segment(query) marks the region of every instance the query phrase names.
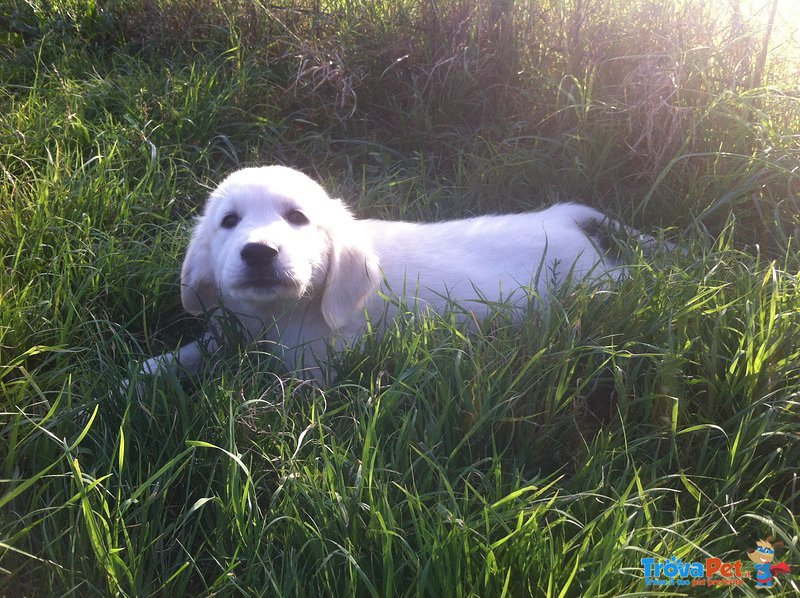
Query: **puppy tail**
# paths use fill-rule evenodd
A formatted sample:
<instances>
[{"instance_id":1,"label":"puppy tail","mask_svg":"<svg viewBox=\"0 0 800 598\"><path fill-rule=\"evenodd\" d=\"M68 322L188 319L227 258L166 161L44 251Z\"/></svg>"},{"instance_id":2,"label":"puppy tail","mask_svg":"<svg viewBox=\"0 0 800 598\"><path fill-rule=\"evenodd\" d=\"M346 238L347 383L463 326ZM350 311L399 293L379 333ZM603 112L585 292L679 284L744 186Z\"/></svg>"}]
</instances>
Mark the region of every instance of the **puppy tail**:
<instances>
[{"instance_id":1,"label":"puppy tail","mask_svg":"<svg viewBox=\"0 0 800 598\"><path fill-rule=\"evenodd\" d=\"M604 253L612 256L617 259L625 258L624 252L627 243L632 242L640 247L645 254L651 255L661 251L673 251L676 247L674 243L641 232L636 229L624 225L593 210L585 218L575 221L577 225L590 241Z\"/></svg>"}]
</instances>

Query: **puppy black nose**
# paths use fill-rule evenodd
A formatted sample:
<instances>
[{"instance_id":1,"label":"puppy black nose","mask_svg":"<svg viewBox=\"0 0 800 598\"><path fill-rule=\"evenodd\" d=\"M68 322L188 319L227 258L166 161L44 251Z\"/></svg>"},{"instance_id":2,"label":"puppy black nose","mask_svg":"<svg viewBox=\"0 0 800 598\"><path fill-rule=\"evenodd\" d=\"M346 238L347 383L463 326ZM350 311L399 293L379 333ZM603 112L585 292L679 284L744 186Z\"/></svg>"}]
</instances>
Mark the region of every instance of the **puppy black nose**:
<instances>
[{"instance_id":1,"label":"puppy black nose","mask_svg":"<svg viewBox=\"0 0 800 598\"><path fill-rule=\"evenodd\" d=\"M256 268L269 265L278 253L278 250L272 246L264 243L250 242L243 246L240 253L242 259L248 266Z\"/></svg>"}]
</instances>

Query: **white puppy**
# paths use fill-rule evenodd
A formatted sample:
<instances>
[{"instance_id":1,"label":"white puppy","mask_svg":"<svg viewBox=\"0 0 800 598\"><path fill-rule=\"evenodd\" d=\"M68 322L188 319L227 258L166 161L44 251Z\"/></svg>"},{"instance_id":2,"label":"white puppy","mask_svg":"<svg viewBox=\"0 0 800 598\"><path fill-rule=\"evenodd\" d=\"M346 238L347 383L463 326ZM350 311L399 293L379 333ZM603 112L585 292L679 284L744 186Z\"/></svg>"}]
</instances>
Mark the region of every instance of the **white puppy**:
<instances>
[{"instance_id":1,"label":"white puppy","mask_svg":"<svg viewBox=\"0 0 800 598\"><path fill-rule=\"evenodd\" d=\"M270 340L288 368L322 379L329 348L354 340L366 330L367 322L378 323L395 314L399 299L411 308L439 311L454 305L478 318L488 314L492 302L505 301L521 310L533 296L543 299L557 287L582 280L617 279L623 268L600 248L596 236L608 222L599 211L577 204L560 204L539 212L488 216L429 224L355 219L339 200L330 198L321 186L300 172L280 165L239 170L225 179L211 195L195 228L182 269L182 305L194 315L222 306L238 315L252 338ZM185 346L175 353L147 360L141 369L150 374L165 366L193 373L200 369L204 343L215 350L215 335L210 334L202 341Z\"/></svg>"}]
</instances>

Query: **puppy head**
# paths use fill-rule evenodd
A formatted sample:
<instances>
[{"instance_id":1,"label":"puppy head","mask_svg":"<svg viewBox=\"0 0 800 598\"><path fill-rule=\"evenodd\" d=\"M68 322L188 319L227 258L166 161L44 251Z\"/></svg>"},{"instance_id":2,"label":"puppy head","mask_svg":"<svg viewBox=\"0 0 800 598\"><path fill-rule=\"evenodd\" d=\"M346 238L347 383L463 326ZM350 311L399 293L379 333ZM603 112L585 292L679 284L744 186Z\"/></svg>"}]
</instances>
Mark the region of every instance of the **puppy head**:
<instances>
[{"instance_id":1,"label":"puppy head","mask_svg":"<svg viewBox=\"0 0 800 598\"><path fill-rule=\"evenodd\" d=\"M333 329L338 329L362 308L368 295L376 286L379 274L377 260L368 241L356 234L354 220L341 202L330 198L318 184L297 170L279 166L241 169L228 177L213 191L195 227L182 269L182 302L187 311L196 314L216 306L221 300L249 307L261 314L277 302L296 301L307 297L318 300L326 323Z\"/></svg>"}]
</instances>

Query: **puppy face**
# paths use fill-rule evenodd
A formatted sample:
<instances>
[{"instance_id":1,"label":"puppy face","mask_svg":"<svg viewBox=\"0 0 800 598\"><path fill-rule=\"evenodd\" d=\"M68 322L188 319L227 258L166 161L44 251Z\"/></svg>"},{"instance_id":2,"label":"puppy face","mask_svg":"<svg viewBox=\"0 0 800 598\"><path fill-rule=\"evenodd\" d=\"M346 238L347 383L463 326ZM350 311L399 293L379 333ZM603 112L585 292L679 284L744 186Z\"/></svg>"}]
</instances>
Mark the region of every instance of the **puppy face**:
<instances>
[{"instance_id":1,"label":"puppy face","mask_svg":"<svg viewBox=\"0 0 800 598\"><path fill-rule=\"evenodd\" d=\"M308 293L313 285L322 283L327 266L329 248L328 239L319 217L324 215L324 206L330 200L317 184L296 172L279 170L270 173L242 171L226 180L215 192L204 219L211 233L211 260L215 278L223 295L247 303L262 303L282 299L297 299Z\"/></svg>"},{"instance_id":2,"label":"puppy face","mask_svg":"<svg viewBox=\"0 0 800 598\"><path fill-rule=\"evenodd\" d=\"M342 254L355 259L355 264L348 262L348 269L373 260L371 249L359 245L351 231L354 220L340 201L330 198L318 184L298 171L280 166L241 169L224 180L210 196L203 214L196 225L182 271L182 298L184 306L190 313L199 313L218 304L220 300L253 306L259 313L272 303L318 296L324 306L326 295L335 293ZM368 282L347 280L352 291L345 291L344 302L357 309L367 286L371 288L376 268L374 263L366 268Z\"/></svg>"}]
</instances>

